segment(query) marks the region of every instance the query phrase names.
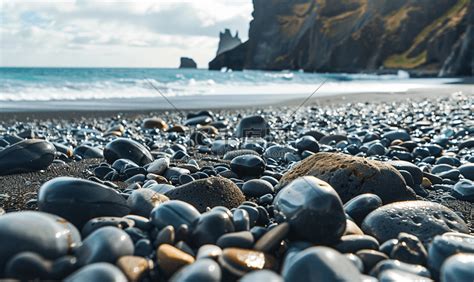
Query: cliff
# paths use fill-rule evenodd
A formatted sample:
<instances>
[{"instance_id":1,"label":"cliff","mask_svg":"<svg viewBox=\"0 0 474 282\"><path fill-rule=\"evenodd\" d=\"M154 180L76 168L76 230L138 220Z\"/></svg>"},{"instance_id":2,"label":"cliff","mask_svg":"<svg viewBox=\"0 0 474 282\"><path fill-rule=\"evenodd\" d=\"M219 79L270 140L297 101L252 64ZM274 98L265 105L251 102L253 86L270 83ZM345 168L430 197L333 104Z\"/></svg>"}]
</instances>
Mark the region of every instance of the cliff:
<instances>
[{"instance_id":1,"label":"cliff","mask_svg":"<svg viewBox=\"0 0 474 282\"><path fill-rule=\"evenodd\" d=\"M253 0L254 10L249 32L249 40L233 49L218 55L209 65L210 70L219 68L279 70L286 69L325 72L384 72L401 69L421 75L440 75L444 76L473 75L474 67L474 0L468 0L305 0Z\"/></svg>"},{"instance_id":2,"label":"cliff","mask_svg":"<svg viewBox=\"0 0 474 282\"><path fill-rule=\"evenodd\" d=\"M229 29L225 29L225 31L220 33L219 36L219 41L218 48L216 56L217 56L240 45L242 43L241 40L238 35L238 32L236 32L235 36L232 36L232 35Z\"/></svg>"}]
</instances>

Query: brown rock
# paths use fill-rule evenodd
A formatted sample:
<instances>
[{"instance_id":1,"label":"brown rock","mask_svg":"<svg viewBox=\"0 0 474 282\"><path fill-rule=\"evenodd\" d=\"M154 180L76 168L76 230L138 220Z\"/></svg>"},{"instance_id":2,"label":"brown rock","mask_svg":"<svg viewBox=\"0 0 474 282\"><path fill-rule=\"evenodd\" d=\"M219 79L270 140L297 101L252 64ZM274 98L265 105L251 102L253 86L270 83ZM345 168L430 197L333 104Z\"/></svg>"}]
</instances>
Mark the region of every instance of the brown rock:
<instances>
[{"instance_id":1,"label":"brown rock","mask_svg":"<svg viewBox=\"0 0 474 282\"><path fill-rule=\"evenodd\" d=\"M168 244L161 244L157 251L157 261L160 268L166 275L170 276L182 267L191 264L196 260L192 256Z\"/></svg>"},{"instance_id":2,"label":"brown rock","mask_svg":"<svg viewBox=\"0 0 474 282\"><path fill-rule=\"evenodd\" d=\"M274 267L275 262L274 258L261 252L251 250L235 248L228 248L223 250L223 254L219 258L219 262L223 268L227 270L233 274L237 276L243 276L247 272L265 269L270 269Z\"/></svg>"},{"instance_id":3,"label":"brown rock","mask_svg":"<svg viewBox=\"0 0 474 282\"><path fill-rule=\"evenodd\" d=\"M364 235L363 231L360 229L358 225L351 220L346 220L346 228L344 234L345 235Z\"/></svg>"},{"instance_id":4,"label":"brown rock","mask_svg":"<svg viewBox=\"0 0 474 282\"><path fill-rule=\"evenodd\" d=\"M415 199L415 194L406 184L400 173L390 165L381 162L339 153L333 153L321 152L305 159L286 173L281 179L276 189L283 187L293 180L302 176L311 175L321 179L329 183L337 192L344 203L356 196L365 193L372 193L377 195L383 200L384 204L398 201Z\"/></svg>"},{"instance_id":5,"label":"brown rock","mask_svg":"<svg viewBox=\"0 0 474 282\"><path fill-rule=\"evenodd\" d=\"M116 264L122 271L126 276L129 281L140 281L142 277L144 277L153 267L153 262L149 260L142 257L134 256L124 256L119 258Z\"/></svg>"},{"instance_id":6,"label":"brown rock","mask_svg":"<svg viewBox=\"0 0 474 282\"><path fill-rule=\"evenodd\" d=\"M200 212L205 212L207 207L223 206L231 209L239 206L245 199L244 195L234 182L222 177L212 177L204 179L196 180L176 188L164 194L172 200L180 200L188 203L192 205Z\"/></svg>"},{"instance_id":7,"label":"brown rock","mask_svg":"<svg viewBox=\"0 0 474 282\"><path fill-rule=\"evenodd\" d=\"M146 129L154 129L156 128L165 131L168 129L168 126L165 121L164 121L160 118L154 117L152 118L148 118L143 121L142 127Z\"/></svg>"}]
</instances>

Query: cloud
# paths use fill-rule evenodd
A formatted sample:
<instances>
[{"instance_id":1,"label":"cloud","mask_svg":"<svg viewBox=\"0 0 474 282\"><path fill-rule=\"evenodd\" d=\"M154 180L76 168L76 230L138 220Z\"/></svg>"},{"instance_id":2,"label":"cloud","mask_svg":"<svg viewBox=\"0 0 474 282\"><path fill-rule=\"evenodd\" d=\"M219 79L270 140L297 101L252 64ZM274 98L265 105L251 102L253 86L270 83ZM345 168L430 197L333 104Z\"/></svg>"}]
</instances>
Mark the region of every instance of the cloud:
<instances>
[{"instance_id":1,"label":"cloud","mask_svg":"<svg viewBox=\"0 0 474 282\"><path fill-rule=\"evenodd\" d=\"M84 0L70 1L64 0L34 1L2 0L2 8L0 12L1 65L34 65L39 61L44 62L45 58L38 60L32 60L32 54L41 54L50 60L48 65L63 65L65 61L74 63L74 57L65 59L65 56L74 56L79 59L82 55L81 51L99 55L108 50L108 54L115 54L122 56L116 59L123 66L135 65L137 61L136 57L143 53L151 54L152 50L161 50L156 56L160 59L150 66L177 66L180 55L195 57L201 67L205 67L216 51L218 33L224 29L239 30L239 34L246 39L252 8L251 0L225 0L175 1L100 1ZM78 61L77 65L85 61ZM27 57L31 63L26 62Z\"/></svg>"}]
</instances>

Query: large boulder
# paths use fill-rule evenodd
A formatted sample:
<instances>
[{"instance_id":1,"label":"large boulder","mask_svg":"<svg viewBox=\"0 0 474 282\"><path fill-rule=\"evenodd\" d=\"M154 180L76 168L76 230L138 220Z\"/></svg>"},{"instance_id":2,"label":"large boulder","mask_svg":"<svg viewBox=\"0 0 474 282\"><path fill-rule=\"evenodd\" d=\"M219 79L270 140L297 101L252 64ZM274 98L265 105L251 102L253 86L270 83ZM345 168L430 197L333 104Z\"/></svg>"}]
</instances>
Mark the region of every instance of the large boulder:
<instances>
[{"instance_id":1,"label":"large boulder","mask_svg":"<svg viewBox=\"0 0 474 282\"><path fill-rule=\"evenodd\" d=\"M402 176L396 169L389 165L382 162L369 160L364 158L347 155L339 153L325 153L318 153L304 160L283 175L277 187L279 189L285 186L293 180L299 177L309 175L314 176L329 183L337 192L344 203L358 195L366 193L370 193L378 195L385 204L397 201L408 200L415 200L415 193L406 184Z\"/></svg>"}]
</instances>

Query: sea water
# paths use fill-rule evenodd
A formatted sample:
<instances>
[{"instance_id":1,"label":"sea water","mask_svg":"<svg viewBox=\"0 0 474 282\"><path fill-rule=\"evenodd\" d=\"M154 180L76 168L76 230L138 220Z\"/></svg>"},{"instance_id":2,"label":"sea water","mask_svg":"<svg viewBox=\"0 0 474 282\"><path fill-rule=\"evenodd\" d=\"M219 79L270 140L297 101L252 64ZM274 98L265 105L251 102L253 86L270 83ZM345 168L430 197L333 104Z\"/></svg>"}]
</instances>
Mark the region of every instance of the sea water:
<instances>
[{"instance_id":1,"label":"sea water","mask_svg":"<svg viewBox=\"0 0 474 282\"><path fill-rule=\"evenodd\" d=\"M288 71L276 72L247 70L243 71L211 71L203 69L128 68L0 68L0 101L38 101L61 100L106 99L118 98L156 97L158 90L162 95L173 96L196 95L222 95L229 94L236 95L268 94L272 95L285 94L309 94L316 90L324 80L324 84L318 91L319 95L329 95L335 93L348 93L403 92L409 89L419 88L453 82L453 79L410 79L406 72L400 72L394 75L306 73L297 71L292 72Z\"/></svg>"}]
</instances>

